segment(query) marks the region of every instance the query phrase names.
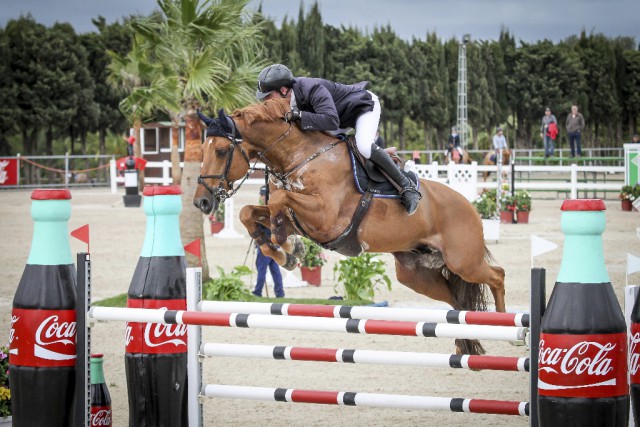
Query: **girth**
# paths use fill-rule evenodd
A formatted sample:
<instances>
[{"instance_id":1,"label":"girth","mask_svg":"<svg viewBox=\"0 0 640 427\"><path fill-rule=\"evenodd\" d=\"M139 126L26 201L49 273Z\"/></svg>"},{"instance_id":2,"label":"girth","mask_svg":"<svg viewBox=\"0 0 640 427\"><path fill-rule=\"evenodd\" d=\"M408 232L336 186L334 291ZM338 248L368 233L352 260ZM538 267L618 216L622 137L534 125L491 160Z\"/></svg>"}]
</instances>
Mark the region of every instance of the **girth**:
<instances>
[{"instance_id":1,"label":"girth","mask_svg":"<svg viewBox=\"0 0 640 427\"><path fill-rule=\"evenodd\" d=\"M361 197L350 223L344 231L335 239L329 242L324 243L316 242L322 247L329 250L335 251L343 255L353 257L360 255L364 250L358 238L358 229L370 206L373 199L373 195L370 191L366 191ZM306 237L311 239L301 226L294 212L290 209L289 211L296 228Z\"/></svg>"}]
</instances>

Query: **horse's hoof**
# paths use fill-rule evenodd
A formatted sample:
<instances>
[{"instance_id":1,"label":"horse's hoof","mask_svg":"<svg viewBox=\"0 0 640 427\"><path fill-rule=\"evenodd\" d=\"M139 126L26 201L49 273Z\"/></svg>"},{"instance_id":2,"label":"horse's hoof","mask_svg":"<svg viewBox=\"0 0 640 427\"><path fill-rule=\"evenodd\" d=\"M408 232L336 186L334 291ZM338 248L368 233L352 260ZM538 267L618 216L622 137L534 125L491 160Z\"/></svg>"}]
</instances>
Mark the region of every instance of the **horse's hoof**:
<instances>
[{"instance_id":1,"label":"horse's hoof","mask_svg":"<svg viewBox=\"0 0 640 427\"><path fill-rule=\"evenodd\" d=\"M297 236L291 236L288 238L292 241L294 248L291 255L299 259L303 258L306 252L305 246L302 240Z\"/></svg>"},{"instance_id":2,"label":"horse's hoof","mask_svg":"<svg viewBox=\"0 0 640 427\"><path fill-rule=\"evenodd\" d=\"M290 254L286 254L286 260L284 265L281 266L286 270L291 271L292 271L296 268L298 263L298 259Z\"/></svg>"}]
</instances>

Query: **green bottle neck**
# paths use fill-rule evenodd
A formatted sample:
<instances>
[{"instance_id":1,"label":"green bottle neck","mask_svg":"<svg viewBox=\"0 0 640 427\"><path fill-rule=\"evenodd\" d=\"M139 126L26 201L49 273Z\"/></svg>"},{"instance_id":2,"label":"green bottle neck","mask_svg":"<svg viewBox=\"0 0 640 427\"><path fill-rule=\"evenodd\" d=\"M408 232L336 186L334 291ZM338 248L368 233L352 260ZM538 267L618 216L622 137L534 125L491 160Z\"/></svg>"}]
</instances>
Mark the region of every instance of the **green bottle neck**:
<instances>
[{"instance_id":1,"label":"green bottle neck","mask_svg":"<svg viewBox=\"0 0 640 427\"><path fill-rule=\"evenodd\" d=\"M562 261L556 282L571 283L609 283L610 279L607 272L604 259L602 236L605 226L605 211L568 211L562 212L561 221L561 226L565 236Z\"/></svg>"},{"instance_id":2,"label":"green bottle neck","mask_svg":"<svg viewBox=\"0 0 640 427\"><path fill-rule=\"evenodd\" d=\"M91 358L90 380L91 384L98 384L105 383L103 368L103 358Z\"/></svg>"},{"instance_id":3,"label":"green bottle neck","mask_svg":"<svg viewBox=\"0 0 640 427\"><path fill-rule=\"evenodd\" d=\"M31 215L34 222L33 237L29 257L26 264L35 265L67 265L73 263L70 247L68 229L68 223L71 213L71 207L70 200L32 200Z\"/></svg>"},{"instance_id":4,"label":"green bottle neck","mask_svg":"<svg viewBox=\"0 0 640 427\"><path fill-rule=\"evenodd\" d=\"M179 215L182 209L181 199L181 195L157 195L144 197L144 210L147 217L146 232L143 247L140 255L144 257L161 256L185 256L180 234Z\"/></svg>"}]
</instances>

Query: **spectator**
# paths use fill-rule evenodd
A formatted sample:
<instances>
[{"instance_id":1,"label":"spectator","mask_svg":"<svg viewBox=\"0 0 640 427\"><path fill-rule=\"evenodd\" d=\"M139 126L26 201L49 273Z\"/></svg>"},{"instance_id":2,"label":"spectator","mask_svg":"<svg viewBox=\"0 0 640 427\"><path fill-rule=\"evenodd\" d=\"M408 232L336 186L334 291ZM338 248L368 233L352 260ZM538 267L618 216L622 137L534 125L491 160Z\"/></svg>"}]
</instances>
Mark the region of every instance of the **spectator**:
<instances>
[{"instance_id":1,"label":"spectator","mask_svg":"<svg viewBox=\"0 0 640 427\"><path fill-rule=\"evenodd\" d=\"M544 144L545 154L545 158L550 157L554 155L554 145L556 137L558 132L557 127L557 121L555 116L551 112L550 108L548 106L545 110L545 114L542 119L541 126L541 132L540 136L543 138Z\"/></svg>"},{"instance_id":2,"label":"spectator","mask_svg":"<svg viewBox=\"0 0 640 427\"><path fill-rule=\"evenodd\" d=\"M266 279L267 268L268 268L274 283L274 293L277 298L284 298L283 281L279 266L274 259L273 259L261 253L260 247L256 245L257 250L256 259L256 267L258 272L256 285L252 294L259 297L262 297L262 292ZM264 206L267 189L266 186L262 186L260 190L260 204ZM256 224L268 238L271 238L271 232L269 228L264 226L261 224Z\"/></svg>"},{"instance_id":3,"label":"spectator","mask_svg":"<svg viewBox=\"0 0 640 427\"><path fill-rule=\"evenodd\" d=\"M640 143L640 135L636 134L634 134L631 141L629 142L632 143Z\"/></svg>"},{"instance_id":4,"label":"spectator","mask_svg":"<svg viewBox=\"0 0 640 427\"><path fill-rule=\"evenodd\" d=\"M581 133L585 126L585 122L582 114L578 112L578 108L576 105L572 105L571 109L571 113L567 116L566 125L567 136L568 138L571 150L571 158L575 157L576 151L578 156L582 156L581 145Z\"/></svg>"}]
</instances>

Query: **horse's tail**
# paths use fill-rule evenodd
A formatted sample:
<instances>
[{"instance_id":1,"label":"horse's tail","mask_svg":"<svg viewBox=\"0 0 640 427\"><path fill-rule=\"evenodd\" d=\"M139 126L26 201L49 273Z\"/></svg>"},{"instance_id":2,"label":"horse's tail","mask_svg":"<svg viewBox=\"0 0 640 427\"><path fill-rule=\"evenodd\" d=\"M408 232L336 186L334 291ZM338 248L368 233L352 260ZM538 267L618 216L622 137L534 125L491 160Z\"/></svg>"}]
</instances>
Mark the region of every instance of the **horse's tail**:
<instances>
[{"instance_id":1,"label":"horse's tail","mask_svg":"<svg viewBox=\"0 0 640 427\"><path fill-rule=\"evenodd\" d=\"M486 285L471 283L464 280L456 274L448 271L448 285L454 301L453 308L457 310L482 311L487 311L487 300ZM464 354L479 355L486 354L485 350L478 340L460 339L455 339L456 347ZM485 246L485 257L488 261L492 260L492 256Z\"/></svg>"}]
</instances>

